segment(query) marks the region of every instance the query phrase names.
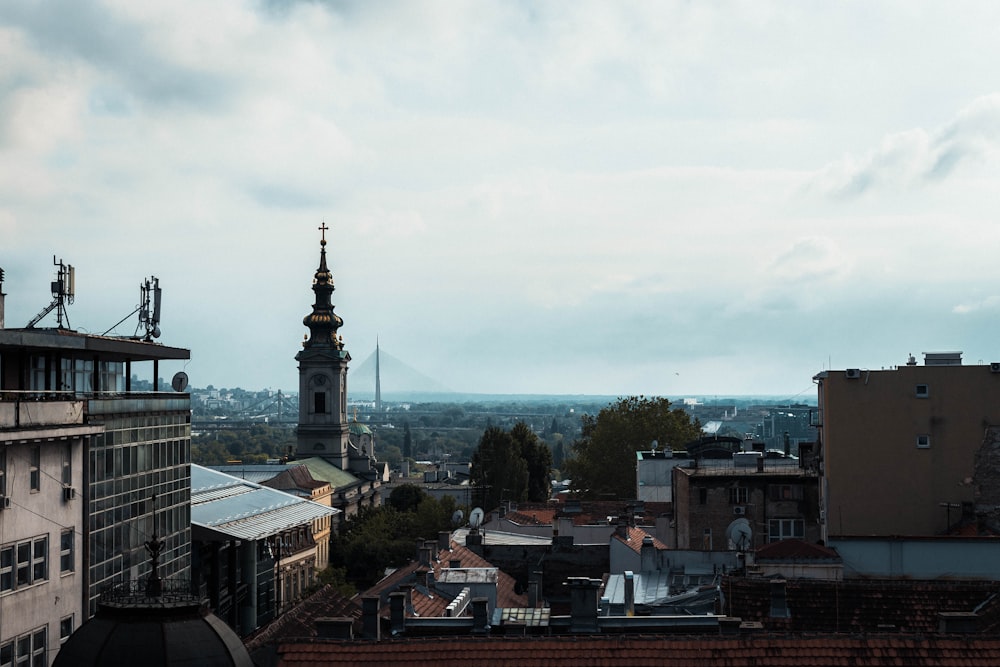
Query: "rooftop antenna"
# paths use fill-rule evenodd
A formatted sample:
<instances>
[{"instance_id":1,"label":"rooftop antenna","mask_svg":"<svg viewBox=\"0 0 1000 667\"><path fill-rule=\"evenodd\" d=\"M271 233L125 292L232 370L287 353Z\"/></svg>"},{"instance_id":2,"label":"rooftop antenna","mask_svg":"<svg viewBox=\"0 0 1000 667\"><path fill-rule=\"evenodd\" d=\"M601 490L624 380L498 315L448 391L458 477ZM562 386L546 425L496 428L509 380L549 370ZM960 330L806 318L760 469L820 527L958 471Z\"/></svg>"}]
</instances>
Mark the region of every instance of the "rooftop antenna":
<instances>
[{"instance_id":1,"label":"rooftop antenna","mask_svg":"<svg viewBox=\"0 0 1000 667\"><path fill-rule=\"evenodd\" d=\"M26 328L32 328L54 309L57 313L57 328L63 329L63 318L66 318L66 329L70 325L65 305L74 303L75 298L75 270L73 266L64 264L61 259L57 262L53 255L53 264L58 267L56 280L51 283L51 292L53 296L53 301L43 309L27 324Z\"/></svg>"},{"instance_id":2,"label":"rooftop antenna","mask_svg":"<svg viewBox=\"0 0 1000 667\"><path fill-rule=\"evenodd\" d=\"M130 313L103 333L105 336L134 314L139 312L139 321L132 339L140 339L150 343L153 338L160 338L161 332L159 327L161 306L161 289L159 285L159 278L152 276L140 285L140 304ZM144 329L145 333L142 337L139 333L140 329Z\"/></svg>"}]
</instances>

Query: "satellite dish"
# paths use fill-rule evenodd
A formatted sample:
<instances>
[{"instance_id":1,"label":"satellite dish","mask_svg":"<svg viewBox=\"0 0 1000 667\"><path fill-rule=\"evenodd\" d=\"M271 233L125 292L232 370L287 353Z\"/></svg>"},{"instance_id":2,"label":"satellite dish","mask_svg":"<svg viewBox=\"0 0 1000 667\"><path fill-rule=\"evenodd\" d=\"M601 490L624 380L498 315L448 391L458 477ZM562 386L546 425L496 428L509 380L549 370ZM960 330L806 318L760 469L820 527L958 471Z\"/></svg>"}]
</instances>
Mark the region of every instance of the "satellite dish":
<instances>
[{"instance_id":1,"label":"satellite dish","mask_svg":"<svg viewBox=\"0 0 1000 667\"><path fill-rule=\"evenodd\" d=\"M749 522L746 518L738 518L729 525L726 530L726 535L728 540L737 550L742 551L749 549L752 545L752 528Z\"/></svg>"},{"instance_id":2,"label":"satellite dish","mask_svg":"<svg viewBox=\"0 0 1000 667\"><path fill-rule=\"evenodd\" d=\"M481 524L484 517L484 512L481 508L477 507L471 511L469 518L469 524L473 529L477 529Z\"/></svg>"},{"instance_id":3,"label":"satellite dish","mask_svg":"<svg viewBox=\"0 0 1000 667\"><path fill-rule=\"evenodd\" d=\"M464 514L462 510L458 509L453 513L452 520L452 524L455 528L462 524L464 518Z\"/></svg>"},{"instance_id":4,"label":"satellite dish","mask_svg":"<svg viewBox=\"0 0 1000 667\"><path fill-rule=\"evenodd\" d=\"M188 377L186 373L182 371L180 371L173 376L171 385L175 392L182 392L188 387Z\"/></svg>"}]
</instances>

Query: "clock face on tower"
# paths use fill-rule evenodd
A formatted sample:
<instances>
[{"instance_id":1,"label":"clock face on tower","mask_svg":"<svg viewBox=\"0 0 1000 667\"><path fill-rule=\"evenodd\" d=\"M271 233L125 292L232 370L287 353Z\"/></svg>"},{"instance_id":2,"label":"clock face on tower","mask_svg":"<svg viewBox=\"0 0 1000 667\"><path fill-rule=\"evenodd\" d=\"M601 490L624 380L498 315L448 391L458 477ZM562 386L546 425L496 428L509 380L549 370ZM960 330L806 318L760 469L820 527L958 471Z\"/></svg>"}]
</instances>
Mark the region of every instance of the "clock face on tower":
<instances>
[{"instance_id":1,"label":"clock face on tower","mask_svg":"<svg viewBox=\"0 0 1000 667\"><path fill-rule=\"evenodd\" d=\"M316 385L319 386L323 386L326 382L326 376L322 375L316 375L313 380Z\"/></svg>"}]
</instances>

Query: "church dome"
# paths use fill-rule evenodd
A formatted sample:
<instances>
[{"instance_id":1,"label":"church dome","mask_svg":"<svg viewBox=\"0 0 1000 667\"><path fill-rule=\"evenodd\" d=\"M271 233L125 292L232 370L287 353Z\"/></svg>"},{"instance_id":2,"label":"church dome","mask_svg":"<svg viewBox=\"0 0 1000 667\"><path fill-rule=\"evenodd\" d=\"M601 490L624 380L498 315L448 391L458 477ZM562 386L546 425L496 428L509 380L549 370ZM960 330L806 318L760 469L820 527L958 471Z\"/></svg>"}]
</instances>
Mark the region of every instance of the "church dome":
<instances>
[{"instance_id":1,"label":"church dome","mask_svg":"<svg viewBox=\"0 0 1000 667\"><path fill-rule=\"evenodd\" d=\"M207 667L253 667L253 663L239 636L195 597L189 593L163 594L153 598L136 591L123 593L118 590L102 598L95 616L80 626L60 649L52 667L111 666L129 666L140 664L144 667L161 667L197 665Z\"/></svg>"},{"instance_id":2,"label":"church dome","mask_svg":"<svg viewBox=\"0 0 1000 667\"><path fill-rule=\"evenodd\" d=\"M372 433L371 429L367 426L356 421L355 421L350 424L349 429L351 434L359 436L365 434L369 435Z\"/></svg>"}]
</instances>

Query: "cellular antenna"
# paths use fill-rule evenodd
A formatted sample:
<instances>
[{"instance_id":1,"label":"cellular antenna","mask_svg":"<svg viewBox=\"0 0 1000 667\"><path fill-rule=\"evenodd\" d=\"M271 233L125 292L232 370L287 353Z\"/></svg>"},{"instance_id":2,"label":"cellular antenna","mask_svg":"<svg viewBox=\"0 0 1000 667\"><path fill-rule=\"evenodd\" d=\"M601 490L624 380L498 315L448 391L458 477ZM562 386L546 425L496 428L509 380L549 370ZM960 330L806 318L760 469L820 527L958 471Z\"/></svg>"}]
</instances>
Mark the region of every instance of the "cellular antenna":
<instances>
[{"instance_id":1,"label":"cellular antenna","mask_svg":"<svg viewBox=\"0 0 1000 667\"><path fill-rule=\"evenodd\" d=\"M159 278L152 276L140 285L140 303L135 309L101 335L106 335L133 315L139 313L139 320L134 334L131 338L136 340L140 339L150 343L153 338L159 338L162 333L159 326L161 309L161 289L159 285ZM144 330L144 335L140 335L140 330Z\"/></svg>"},{"instance_id":2,"label":"cellular antenna","mask_svg":"<svg viewBox=\"0 0 1000 667\"><path fill-rule=\"evenodd\" d=\"M159 278L152 276L140 285L141 297L139 311L139 324L136 331L138 337L139 328L145 327L144 341L149 342L154 338L159 338L161 334L159 326L161 303L161 290L159 286Z\"/></svg>"},{"instance_id":3,"label":"cellular antenna","mask_svg":"<svg viewBox=\"0 0 1000 667\"><path fill-rule=\"evenodd\" d=\"M75 270L73 266L64 264L61 259L57 262L53 255L53 264L58 267L56 280L50 284L53 297L53 301L43 309L27 324L26 328L32 328L54 309L57 313L57 328L63 329L63 319L66 319L66 329L70 325L65 305L74 303L75 297Z\"/></svg>"}]
</instances>

